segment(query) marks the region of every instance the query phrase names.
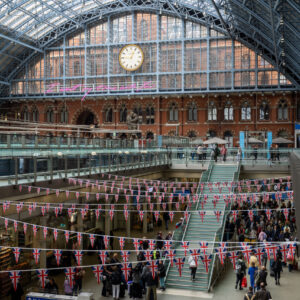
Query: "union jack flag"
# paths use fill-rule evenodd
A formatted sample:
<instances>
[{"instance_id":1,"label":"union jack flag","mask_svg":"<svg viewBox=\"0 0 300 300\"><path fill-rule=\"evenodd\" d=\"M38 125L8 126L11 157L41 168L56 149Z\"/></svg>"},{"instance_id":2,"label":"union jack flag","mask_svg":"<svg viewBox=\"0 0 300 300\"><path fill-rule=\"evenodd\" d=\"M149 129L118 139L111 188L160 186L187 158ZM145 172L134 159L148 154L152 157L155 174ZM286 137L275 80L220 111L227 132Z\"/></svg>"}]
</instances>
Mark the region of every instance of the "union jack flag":
<instances>
[{"instance_id":1,"label":"union jack flag","mask_svg":"<svg viewBox=\"0 0 300 300\"><path fill-rule=\"evenodd\" d=\"M82 261L83 251L79 250L75 250L74 252L75 252L74 256L75 256L78 266L80 266Z\"/></svg>"},{"instance_id":2,"label":"union jack flag","mask_svg":"<svg viewBox=\"0 0 300 300\"><path fill-rule=\"evenodd\" d=\"M200 217L203 224L204 218L204 217L206 213L205 211L198 211Z\"/></svg>"},{"instance_id":3,"label":"union jack flag","mask_svg":"<svg viewBox=\"0 0 300 300\"><path fill-rule=\"evenodd\" d=\"M128 210L126 208L124 211L124 217L126 222L127 222L129 214Z\"/></svg>"},{"instance_id":4,"label":"union jack flag","mask_svg":"<svg viewBox=\"0 0 300 300\"><path fill-rule=\"evenodd\" d=\"M15 247L14 246L13 251L15 258L16 263L18 263L21 251L21 249L19 248Z\"/></svg>"},{"instance_id":5,"label":"union jack flag","mask_svg":"<svg viewBox=\"0 0 300 300\"><path fill-rule=\"evenodd\" d=\"M69 239L69 231L66 231L64 232L65 236L66 243L68 243Z\"/></svg>"},{"instance_id":6,"label":"union jack flag","mask_svg":"<svg viewBox=\"0 0 300 300\"><path fill-rule=\"evenodd\" d=\"M103 266L96 265L98 266L92 266L92 270L97 280L97 283L100 284L101 282L101 277L103 270Z\"/></svg>"},{"instance_id":7,"label":"union jack flag","mask_svg":"<svg viewBox=\"0 0 300 300\"><path fill-rule=\"evenodd\" d=\"M38 270L36 270L38 278L39 278L41 283L41 286L44 290L45 286L45 283L48 276L48 270L42 269Z\"/></svg>"},{"instance_id":8,"label":"union jack flag","mask_svg":"<svg viewBox=\"0 0 300 300\"><path fill-rule=\"evenodd\" d=\"M147 263L150 267L153 279L154 279L157 271L158 265L157 261L155 260L153 260Z\"/></svg>"},{"instance_id":9,"label":"union jack flag","mask_svg":"<svg viewBox=\"0 0 300 300\"><path fill-rule=\"evenodd\" d=\"M194 250L190 250L191 255L193 256L197 267L198 265L198 258L200 254L200 249L192 249Z\"/></svg>"},{"instance_id":10,"label":"union jack flag","mask_svg":"<svg viewBox=\"0 0 300 300\"><path fill-rule=\"evenodd\" d=\"M65 274L66 276L69 281L70 287L73 288L73 281L74 283L73 279L75 274L75 268L70 267L65 269Z\"/></svg>"},{"instance_id":11,"label":"union jack flag","mask_svg":"<svg viewBox=\"0 0 300 300\"><path fill-rule=\"evenodd\" d=\"M91 246L93 249L94 247L95 235L94 234L91 234L89 235Z\"/></svg>"},{"instance_id":12,"label":"union jack flag","mask_svg":"<svg viewBox=\"0 0 300 300\"><path fill-rule=\"evenodd\" d=\"M58 230L55 228L54 230L53 228L53 233L54 239L56 242L58 234Z\"/></svg>"},{"instance_id":13,"label":"union jack flag","mask_svg":"<svg viewBox=\"0 0 300 300\"><path fill-rule=\"evenodd\" d=\"M125 263L128 262L130 253L129 251L121 251L121 256L123 260Z\"/></svg>"},{"instance_id":14,"label":"union jack flag","mask_svg":"<svg viewBox=\"0 0 300 300\"><path fill-rule=\"evenodd\" d=\"M60 265L60 261L62 254L62 250L55 249L54 251L54 255L56 259L57 265L59 266Z\"/></svg>"},{"instance_id":15,"label":"union jack flag","mask_svg":"<svg viewBox=\"0 0 300 300\"><path fill-rule=\"evenodd\" d=\"M131 270L132 265L130 264L124 263L123 265L122 263L122 267L121 270L123 271L126 283L128 280L129 274Z\"/></svg>"},{"instance_id":16,"label":"union jack flag","mask_svg":"<svg viewBox=\"0 0 300 300\"><path fill-rule=\"evenodd\" d=\"M169 215L171 223L173 222L174 214L174 212L173 211L169 211Z\"/></svg>"},{"instance_id":17,"label":"union jack flag","mask_svg":"<svg viewBox=\"0 0 300 300\"><path fill-rule=\"evenodd\" d=\"M176 258L174 261L178 268L179 274L180 278L182 274L182 269L185 261L185 257L183 258Z\"/></svg>"},{"instance_id":18,"label":"union jack flag","mask_svg":"<svg viewBox=\"0 0 300 300\"><path fill-rule=\"evenodd\" d=\"M123 250L125 244L125 240L124 237L119 237L119 239L120 249Z\"/></svg>"},{"instance_id":19,"label":"union jack flag","mask_svg":"<svg viewBox=\"0 0 300 300\"><path fill-rule=\"evenodd\" d=\"M144 211L139 211L139 215L141 222L143 221L144 213Z\"/></svg>"},{"instance_id":20,"label":"union jack flag","mask_svg":"<svg viewBox=\"0 0 300 300\"><path fill-rule=\"evenodd\" d=\"M12 283L15 291L17 290L17 286L20 278L21 276L21 271L12 271L10 272L9 273L10 278L12 281Z\"/></svg>"},{"instance_id":21,"label":"union jack flag","mask_svg":"<svg viewBox=\"0 0 300 300\"><path fill-rule=\"evenodd\" d=\"M204 255L206 254L206 251L208 247L208 242L199 242L200 246L201 249Z\"/></svg>"},{"instance_id":22,"label":"union jack flag","mask_svg":"<svg viewBox=\"0 0 300 300\"><path fill-rule=\"evenodd\" d=\"M106 235L104 235L104 240L103 238L104 241L105 249L108 249L108 245L110 238L110 236Z\"/></svg>"},{"instance_id":23,"label":"union jack flag","mask_svg":"<svg viewBox=\"0 0 300 300\"><path fill-rule=\"evenodd\" d=\"M33 256L36 264L38 264L40 255L41 249L33 249Z\"/></svg>"},{"instance_id":24,"label":"union jack flag","mask_svg":"<svg viewBox=\"0 0 300 300\"><path fill-rule=\"evenodd\" d=\"M47 229L47 227L43 227L43 234L45 240L47 236L48 227Z\"/></svg>"},{"instance_id":25,"label":"union jack flag","mask_svg":"<svg viewBox=\"0 0 300 300\"><path fill-rule=\"evenodd\" d=\"M157 222L159 217L160 213L159 211L155 211L154 214L156 222Z\"/></svg>"},{"instance_id":26,"label":"union jack flag","mask_svg":"<svg viewBox=\"0 0 300 300\"><path fill-rule=\"evenodd\" d=\"M186 257L187 253L189 246L189 242L188 241L184 241L182 242L181 243L181 244L184 249L184 254Z\"/></svg>"},{"instance_id":27,"label":"union jack flag","mask_svg":"<svg viewBox=\"0 0 300 300\"><path fill-rule=\"evenodd\" d=\"M81 245L82 239L82 234L83 233L79 232L77 234L77 239L78 245Z\"/></svg>"}]
</instances>

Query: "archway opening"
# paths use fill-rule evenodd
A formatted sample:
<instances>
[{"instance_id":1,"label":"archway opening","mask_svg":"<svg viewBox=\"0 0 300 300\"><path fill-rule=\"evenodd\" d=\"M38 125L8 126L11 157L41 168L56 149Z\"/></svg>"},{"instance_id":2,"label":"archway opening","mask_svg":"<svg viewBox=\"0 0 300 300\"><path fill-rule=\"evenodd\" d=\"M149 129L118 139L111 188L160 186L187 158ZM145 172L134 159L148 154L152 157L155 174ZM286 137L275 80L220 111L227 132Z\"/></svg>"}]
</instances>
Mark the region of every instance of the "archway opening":
<instances>
[{"instance_id":1,"label":"archway opening","mask_svg":"<svg viewBox=\"0 0 300 300\"><path fill-rule=\"evenodd\" d=\"M76 125L96 125L97 121L96 117L93 112L89 111L90 110L86 110L82 112L81 112L76 121Z\"/></svg>"}]
</instances>

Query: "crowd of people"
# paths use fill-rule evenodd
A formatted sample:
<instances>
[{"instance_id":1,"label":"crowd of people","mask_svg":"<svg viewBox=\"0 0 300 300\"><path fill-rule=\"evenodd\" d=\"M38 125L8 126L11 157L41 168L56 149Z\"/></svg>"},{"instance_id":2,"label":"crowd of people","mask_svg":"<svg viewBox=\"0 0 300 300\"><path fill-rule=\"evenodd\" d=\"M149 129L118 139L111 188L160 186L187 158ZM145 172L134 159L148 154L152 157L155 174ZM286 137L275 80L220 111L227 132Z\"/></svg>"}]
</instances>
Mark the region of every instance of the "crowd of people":
<instances>
[{"instance_id":1,"label":"crowd of people","mask_svg":"<svg viewBox=\"0 0 300 300\"><path fill-rule=\"evenodd\" d=\"M241 203L234 201L231 207L232 210L240 210L235 220L233 215L228 215L225 230L225 240L230 241L235 240L239 242L250 242L253 247L262 247L268 243L272 242L291 242L296 241L296 227L295 212L292 202L284 196L280 199L276 199L275 194L278 188L276 180L272 186L273 195L272 192L268 200L264 199L263 196L258 196L257 201L250 201L250 199ZM276 285L280 285L280 277L283 267L287 266L290 272L298 267L297 257L298 257L298 248L296 245L296 252L294 256L288 255L283 260L283 255L279 247L275 257L271 258L269 266L267 266L268 258L266 251L262 254L261 266L253 250L248 265L241 252L236 265L236 281L235 288L243 290L243 282L248 274L249 278L249 290L243 300L252 299L272 299L270 293L267 289L267 279L268 273L267 269L269 269L270 275L274 277ZM284 191L288 190L287 183L282 183L280 190ZM262 182L260 182L263 192L267 188ZM283 209L288 208L288 216L284 215ZM269 208L272 212L269 217L266 212ZM248 210L253 210L253 215L251 218Z\"/></svg>"}]
</instances>

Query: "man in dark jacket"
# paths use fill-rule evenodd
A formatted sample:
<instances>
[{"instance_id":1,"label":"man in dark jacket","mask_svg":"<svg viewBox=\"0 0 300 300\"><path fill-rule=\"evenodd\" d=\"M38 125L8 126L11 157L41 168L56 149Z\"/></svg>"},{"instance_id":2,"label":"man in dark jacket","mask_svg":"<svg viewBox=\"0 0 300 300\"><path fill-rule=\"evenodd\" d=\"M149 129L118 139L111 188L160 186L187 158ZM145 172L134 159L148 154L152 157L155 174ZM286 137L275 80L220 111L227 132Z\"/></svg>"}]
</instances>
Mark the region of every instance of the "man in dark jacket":
<instances>
[{"instance_id":1,"label":"man in dark jacket","mask_svg":"<svg viewBox=\"0 0 300 300\"><path fill-rule=\"evenodd\" d=\"M270 292L266 290L265 286L266 285L262 282L260 286L261 289L255 293L254 298L253 296L253 300L271 300L272 298Z\"/></svg>"},{"instance_id":2,"label":"man in dark jacket","mask_svg":"<svg viewBox=\"0 0 300 300\"><path fill-rule=\"evenodd\" d=\"M280 274L282 270L282 261L279 254L278 256L277 254L276 259L277 260L274 260L271 267L273 272L274 272L275 282L276 285L280 285Z\"/></svg>"},{"instance_id":3,"label":"man in dark jacket","mask_svg":"<svg viewBox=\"0 0 300 300\"><path fill-rule=\"evenodd\" d=\"M242 284L242 280L246 273L246 265L244 261L243 262L243 257L244 256L240 255L238 260L236 264L236 282L235 289L237 289L238 285L240 290L242 290L243 289L241 285Z\"/></svg>"},{"instance_id":4,"label":"man in dark jacket","mask_svg":"<svg viewBox=\"0 0 300 300\"><path fill-rule=\"evenodd\" d=\"M256 284L258 290L260 289L261 283L263 283L265 287L266 285L267 287L267 281L266 283L268 273L265 266L264 265L258 275L258 278Z\"/></svg>"},{"instance_id":5,"label":"man in dark jacket","mask_svg":"<svg viewBox=\"0 0 300 300\"><path fill-rule=\"evenodd\" d=\"M244 299L245 300L252 300L252 298L254 294L253 295L253 290L252 286L249 286L249 291L245 294Z\"/></svg>"},{"instance_id":6,"label":"man in dark jacket","mask_svg":"<svg viewBox=\"0 0 300 300\"><path fill-rule=\"evenodd\" d=\"M164 291L165 291L165 280L166 272L164 264L162 260L160 260L158 266L158 273L160 285L160 289Z\"/></svg>"},{"instance_id":7,"label":"man in dark jacket","mask_svg":"<svg viewBox=\"0 0 300 300\"><path fill-rule=\"evenodd\" d=\"M150 299L157 300L157 296L156 289L158 282L158 278L156 273L154 278L153 279L152 273L149 268L148 266L147 268L143 276L142 275L142 280L144 280L147 288L146 295L146 300L152 300ZM153 297L151 299L151 295L152 293Z\"/></svg>"}]
</instances>

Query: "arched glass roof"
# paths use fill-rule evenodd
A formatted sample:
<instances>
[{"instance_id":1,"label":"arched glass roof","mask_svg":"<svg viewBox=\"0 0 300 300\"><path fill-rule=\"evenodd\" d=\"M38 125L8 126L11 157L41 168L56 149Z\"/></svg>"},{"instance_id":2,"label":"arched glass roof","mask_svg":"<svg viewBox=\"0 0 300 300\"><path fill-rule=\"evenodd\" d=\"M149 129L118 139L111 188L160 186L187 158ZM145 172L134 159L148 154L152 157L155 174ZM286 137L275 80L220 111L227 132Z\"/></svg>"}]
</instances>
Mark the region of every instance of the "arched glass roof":
<instances>
[{"instance_id":1,"label":"arched glass roof","mask_svg":"<svg viewBox=\"0 0 300 300\"><path fill-rule=\"evenodd\" d=\"M88 23L95 21L105 15L120 13L131 10L158 11L171 14L202 23L210 23L212 27L247 45L259 53L271 62L297 86L300 86L300 31L299 27L300 11L300 0L287 0L281 1L263 0L158 0L17 0L1 0L0 5L0 84L9 85L9 81L14 75L16 69L37 52L43 52L46 47L50 46L61 36L65 33L74 31Z\"/></svg>"}]
</instances>

